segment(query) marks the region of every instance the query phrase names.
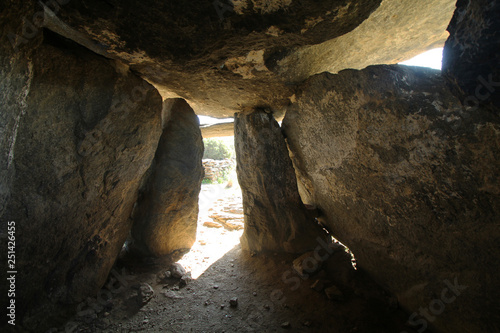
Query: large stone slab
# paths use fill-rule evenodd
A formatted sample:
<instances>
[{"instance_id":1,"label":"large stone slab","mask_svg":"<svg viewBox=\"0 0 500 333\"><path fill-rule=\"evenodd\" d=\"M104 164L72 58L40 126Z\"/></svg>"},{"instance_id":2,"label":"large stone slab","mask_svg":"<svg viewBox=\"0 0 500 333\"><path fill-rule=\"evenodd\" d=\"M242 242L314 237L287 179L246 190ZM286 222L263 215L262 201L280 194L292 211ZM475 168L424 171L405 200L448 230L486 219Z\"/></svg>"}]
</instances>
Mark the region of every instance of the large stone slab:
<instances>
[{"instance_id":1,"label":"large stone slab","mask_svg":"<svg viewBox=\"0 0 500 333\"><path fill-rule=\"evenodd\" d=\"M243 248L254 251L303 252L314 248L317 244L316 238L323 235L314 218L305 208L298 193L297 184L292 163L288 155L287 147L279 126L272 114L257 110L250 114L235 114L235 146L237 158L237 173L242 192L245 220L245 229L241 241Z\"/></svg>"},{"instance_id":2,"label":"large stone slab","mask_svg":"<svg viewBox=\"0 0 500 333\"><path fill-rule=\"evenodd\" d=\"M500 22L500 1L477 0L479 1L458 1L455 14L448 28L450 35L443 53L443 71L452 81L456 86L457 93L466 106L474 108L481 106L495 107L497 114L500 109Z\"/></svg>"},{"instance_id":3,"label":"large stone slab","mask_svg":"<svg viewBox=\"0 0 500 333\"><path fill-rule=\"evenodd\" d=\"M498 218L500 214L500 181L498 175L500 168L500 121L487 110L479 109L472 114L465 110L458 99L448 90L446 81L438 71L395 66L373 66L361 71L347 70L335 75L325 73L308 79L297 94L297 101L287 111L283 124L293 159L309 203L317 205L323 212L325 222L332 234L352 250L359 266L396 295L401 305L411 312L418 312L411 319L412 327L418 329L428 325L440 332L481 331L497 331L500 320L497 311L499 278L495 268L500 256ZM457 284L468 288L451 288Z\"/></svg>"},{"instance_id":4,"label":"large stone slab","mask_svg":"<svg viewBox=\"0 0 500 333\"><path fill-rule=\"evenodd\" d=\"M279 112L287 105L295 90L288 83L298 83L312 75L326 71L336 72L348 68L363 68L369 65L393 63L410 58L433 47L442 47L447 37L446 28L453 13L455 0L417 0L411 1L389 0L282 0L266 1L244 0L221 0L197 2L182 0L175 1L153 0L141 1L135 0L117 1L86 0L82 1L61 1L61 6L48 5L45 24L48 28L110 58L118 58L130 64L135 71L155 85L164 98L182 97L188 101L198 114L227 117L242 110L249 111L257 107L268 107Z\"/></svg>"},{"instance_id":5,"label":"large stone slab","mask_svg":"<svg viewBox=\"0 0 500 333\"><path fill-rule=\"evenodd\" d=\"M316 45L305 46L291 53L277 61L276 71L290 82L299 83L312 75L324 72L337 73L344 69L362 69L370 65L385 64L394 64L411 58L430 49L443 47L448 35L446 28L454 12L456 0L414 0L410 2L395 0L383 0L375 11L357 27L343 35Z\"/></svg>"},{"instance_id":6,"label":"large stone slab","mask_svg":"<svg viewBox=\"0 0 500 333\"><path fill-rule=\"evenodd\" d=\"M33 8L31 8L31 3L27 2L20 3L12 2L2 12L3 19L0 34L0 99L2 102L0 116L0 216L5 209L7 201L10 196L10 190L14 175L13 154L17 130L19 125L18 119L26 112L26 97L28 93L32 77L32 65L27 59L31 57L33 49L40 41L40 35L36 35L32 36L30 44L25 47L14 48L10 42L10 38L15 37L15 32L19 32L23 26L22 15L33 16Z\"/></svg>"},{"instance_id":7,"label":"large stone slab","mask_svg":"<svg viewBox=\"0 0 500 333\"><path fill-rule=\"evenodd\" d=\"M104 282L132 226L130 217L141 179L151 163L161 132L161 116L162 100L156 89L129 71L127 67L104 58L48 32L37 43L31 44L31 60L24 58L26 71L17 71L19 85L10 85L10 91L18 90L15 103L0 106L2 115L16 124L15 130L2 132L1 140L10 142L9 160L10 176L2 185L8 187L8 195L0 219L5 233L7 221L15 221L16 231L16 309L18 326L42 332L63 312L71 310L86 296L94 297ZM7 263L5 251L1 251L1 263ZM7 249L6 238L2 237L2 248ZM2 278L1 289L6 289Z\"/></svg>"},{"instance_id":8,"label":"large stone slab","mask_svg":"<svg viewBox=\"0 0 500 333\"><path fill-rule=\"evenodd\" d=\"M234 123L230 122L231 123L220 123L212 125L204 126L200 128L203 138L224 137L230 136L234 136Z\"/></svg>"},{"instance_id":9,"label":"large stone slab","mask_svg":"<svg viewBox=\"0 0 500 333\"><path fill-rule=\"evenodd\" d=\"M204 148L200 130L198 118L187 102L181 99L172 99L165 102L165 113L168 118L159 143L154 160L144 186L141 191L137 206L133 214L134 223L131 234L133 242L131 246L147 256L161 257L173 252L190 249L196 238L196 234L198 214L198 198L204 173L202 162Z\"/></svg>"}]
</instances>

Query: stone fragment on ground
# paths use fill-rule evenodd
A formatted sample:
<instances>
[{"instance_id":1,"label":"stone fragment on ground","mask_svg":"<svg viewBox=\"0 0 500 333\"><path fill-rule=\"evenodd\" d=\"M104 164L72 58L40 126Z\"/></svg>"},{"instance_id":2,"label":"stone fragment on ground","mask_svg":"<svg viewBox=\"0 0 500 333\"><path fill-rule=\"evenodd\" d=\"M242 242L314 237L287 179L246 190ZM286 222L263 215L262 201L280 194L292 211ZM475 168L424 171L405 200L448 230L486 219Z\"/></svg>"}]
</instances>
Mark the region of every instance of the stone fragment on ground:
<instances>
[{"instance_id":1,"label":"stone fragment on ground","mask_svg":"<svg viewBox=\"0 0 500 333\"><path fill-rule=\"evenodd\" d=\"M185 274L181 277L179 284L181 287L185 286L190 282L192 281L191 273L189 272Z\"/></svg>"},{"instance_id":2,"label":"stone fragment on ground","mask_svg":"<svg viewBox=\"0 0 500 333\"><path fill-rule=\"evenodd\" d=\"M234 298L231 298L229 302L231 307L235 308L236 307L238 306L238 298L236 297L232 297Z\"/></svg>"},{"instance_id":3,"label":"stone fragment on ground","mask_svg":"<svg viewBox=\"0 0 500 333\"><path fill-rule=\"evenodd\" d=\"M244 220L242 215L241 214L221 213L215 213L209 216L212 219L216 222L220 223L225 229L230 230L240 230L244 229Z\"/></svg>"},{"instance_id":4,"label":"stone fragment on ground","mask_svg":"<svg viewBox=\"0 0 500 333\"><path fill-rule=\"evenodd\" d=\"M203 223L203 226L210 228L222 228L222 225L218 223L214 222L207 221Z\"/></svg>"},{"instance_id":5,"label":"stone fragment on ground","mask_svg":"<svg viewBox=\"0 0 500 333\"><path fill-rule=\"evenodd\" d=\"M291 326L290 322L286 321L288 322L283 322L281 325L282 328L287 328L285 329L291 328Z\"/></svg>"},{"instance_id":6,"label":"stone fragment on ground","mask_svg":"<svg viewBox=\"0 0 500 333\"><path fill-rule=\"evenodd\" d=\"M138 303L141 307L145 305L151 300L154 295L154 291L152 287L148 284L146 283L142 283L139 287L139 289L137 299Z\"/></svg>"},{"instance_id":7,"label":"stone fragment on ground","mask_svg":"<svg viewBox=\"0 0 500 333\"><path fill-rule=\"evenodd\" d=\"M175 263L171 265L170 269L172 277L179 279L183 277L186 273L186 271L182 265L178 263Z\"/></svg>"},{"instance_id":8,"label":"stone fragment on ground","mask_svg":"<svg viewBox=\"0 0 500 333\"><path fill-rule=\"evenodd\" d=\"M157 282L160 283L170 278L171 278L172 275L170 271L168 270L166 271L160 272L157 276Z\"/></svg>"}]
</instances>

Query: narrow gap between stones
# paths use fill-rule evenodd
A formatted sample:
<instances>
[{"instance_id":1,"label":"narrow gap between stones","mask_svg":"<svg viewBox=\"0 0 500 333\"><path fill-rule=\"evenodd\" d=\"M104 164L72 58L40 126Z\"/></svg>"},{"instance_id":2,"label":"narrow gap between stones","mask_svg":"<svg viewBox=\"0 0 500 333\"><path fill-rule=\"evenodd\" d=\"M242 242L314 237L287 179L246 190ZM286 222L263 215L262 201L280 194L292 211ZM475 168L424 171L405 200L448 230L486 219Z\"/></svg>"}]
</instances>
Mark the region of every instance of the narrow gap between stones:
<instances>
[{"instance_id":1,"label":"narrow gap between stones","mask_svg":"<svg viewBox=\"0 0 500 333\"><path fill-rule=\"evenodd\" d=\"M185 269L191 272L192 278L196 279L211 265L239 244L244 227L242 196L236 173L236 158L234 148L234 137L217 137L204 139L205 151L203 163L205 173L199 196L199 209L196 241L191 250L178 261Z\"/></svg>"}]
</instances>

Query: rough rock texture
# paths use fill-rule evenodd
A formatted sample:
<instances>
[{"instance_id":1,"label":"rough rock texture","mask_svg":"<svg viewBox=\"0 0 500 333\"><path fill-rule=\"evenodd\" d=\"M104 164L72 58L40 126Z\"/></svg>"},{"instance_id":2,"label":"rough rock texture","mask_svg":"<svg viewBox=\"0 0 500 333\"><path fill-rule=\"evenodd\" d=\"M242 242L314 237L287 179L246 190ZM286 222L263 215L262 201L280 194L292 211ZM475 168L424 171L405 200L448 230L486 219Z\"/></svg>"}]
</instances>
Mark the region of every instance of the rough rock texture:
<instances>
[{"instance_id":1,"label":"rough rock texture","mask_svg":"<svg viewBox=\"0 0 500 333\"><path fill-rule=\"evenodd\" d=\"M465 105L470 107L485 106L494 106L497 113L500 108L500 19L500 1L491 1L485 0L473 1L459 0L457 4L457 9L448 29L450 37L447 41L443 56L443 71L458 87L458 92Z\"/></svg>"},{"instance_id":2,"label":"rough rock texture","mask_svg":"<svg viewBox=\"0 0 500 333\"><path fill-rule=\"evenodd\" d=\"M175 251L189 249L195 241L198 213L198 198L204 173L202 165L203 145L198 118L186 101L179 99L167 100L169 117L160 140L156 154L148 177L142 190L133 215L134 222L131 234L133 241L132 246L144 254L159 257L169 254Z\"/></svg>"},{"instance_id":3,"label":"rough rock texture","mask_svg":"<svg viewBox=\"0 0 500 333\"><path fill-rule=\"evenodd\" d=\"M305 47L278 61L278 72L290 82L300 82L312 75L324 72L336 73L344 69L362 69L370 65L383 64L394 64L411 58L427 50L442 47L448 36L446 28L453 14L456 0L415 0L410 2L395 0L383 0L375 12L354 30L344 35L317 45Z\"/></svg>"},{"instance_id":4,"label":"rough rock texture","mask_svg":"<svg viewBox=\"0 0 500 333\"><path fill-rule=\"evenodd\" d=\"M103 284L126 238L131 226L130 216L141 178L151 163L161 131L160 120L162 103L160 95L152 86L128 71L126 67L98 56L79 46L48 33L43 37L43 44L32 51L32 60L26 64L28 78L14 78L21 82L31 81L29 85L18 84L18 99L1 109L2 116L17 122L15 131L3 133L2 142L10 142L10 165L12 178L1 185L9 188L10 195L0 218L3 226L8 221L16 221L16 268L18 272L16 296L18 324L43 330L45 320L58 315L59 307L77 303L84 297L96 292ZM2 262L6 262L6 251L2 251ZM2 247L7 247L3 238Z\"/></svg>"},{"instance_id":5,"label":"rough rock texture","mask_svg":"<svg viewBox=\"0 0 500 333\"><path fill-rule=\"evenodd\" d=\"M408 58L437 45L441 46L446 37L445 29L452 15L454 0L423 0L408 2L396 0L333 0L227 1L223 0L195 2L186 0L178 1L148 0L106 1L86 0L68 2L51 11L47 9L45 26L58 33L82 44L98 53L125 61L135 71L155 85L164 98L181 97L188 100L198 114L227 117L243 109L250 111L257 107L269 107L276 112L287 106L294 91L285 82L297 82L313 74L331 69L337 71L344 68L363 67L371 64L388 63ZM364 21L369 21L362 30L338 42L334 41L359 27ZM312 49L302 52L302 48L329 41L333 43L318 45L320 52ZM289 59L282 64L282 58Z\"/></svg>"},{"instance_id":6,"label":"rough rock texture","mask_svg":"<svg viewBox=\"0 0 500 333\"><path fill-rule=\"evenodd\" d=\"M84 43L97 52L107 56L124 60L156 86L164 98L181 97L187 99L198 114L208 114L228 117L242 108L249 108L271 104L276 107L284 107L293 93L267 68L266 63L273 63L285 49L322 42L341 35L355 28L379 5L380 0L371 0L355 5L359 1L331 0L318 2L314 0L298 1L275 1L271 4L258 4L248 1L238 1L233 4L223 1L209 1L195 2L186 0L176 1L148 0L107 1L88 0L68 2L54 15L49 15L46 24L49 28L71 39Z\"/></svg>"},{"instance_id":7,"label":"rough rock texture","mask_svg":"<svg viewBox=\"0 0 500 333\"><path fill-rule=\"evenodd\" d=\"M32 9L30 5L26 3L16 3L10 3L6 8L2 10L0 36L0 99L2 102L0 116L0 216L3 213L8 199L10 195L10 190L14 176L15 171L13 162L15 141L20 119L26 111L26 97L29 91L32 75L32 64L27 60L32 54L33 47L40 43L40 36L33 36L30 48L18 48L16 51L9 42L9 36L15 32L21 31L22 23L22 18L20 14L32 15Z\"/></svg>"},{"instance_id":8,"label":"rough rock texture","mask_svg":"<svg viewBox=\"0 0 500 333\"><path fill-rule=\"evenodd\" d=\"M245 192L247 226L243 242L247 249L298 252L315 247L315 237L322 233L303 207L297 192L295 176L280 129L269 113L251 111L257 109L272 112L276 118L291 104L285 123L303 201L319 207L325 214L319 219L355 252L360 266L398 296L400 303L408 310L429 309L435 316L417 320L418 325L432 325L439 331L498 331L499 280L494 270L498 260L499 169L499 1L458 1L445 50L444 68L447 82L435 72L376 66L362 71L345 71L336 76L324 74L307 81L296 95L296 86L315 73L400 61L442 43L446 35L444 30L454 8L454 0L275 0L230 0L204 1L138 0L22 1L2 0L0 22L0 243L6 250L6 221L17 221L17 322L36 331L43 331L46 323L101 286L133 222L129 217L137 203L134 237L141 253L156 256L190 246L194 240L197 191L201 180L201 154L199 128L187 103L174 99L163 105L163 124L160 118L162 99L185 98L197 113L221 117L239 112L239 176ZM164 126L190 128L165 131L154 166L150 168ZM186 111L172 114L183 119L169 122L171 105ZM6 251L0 251L3 272L7 271ZM468 287L462 291L448 285L455 282ZM170 187L183 181L186 191ZM5 278L0 279L0 290L7 290ZM82 48L56 35L67 37Z\"/></svg>"},{"instance_id":9,"label":"rough rock texture","mask_svg":"<svg viewBox=\"0 0 500 333\"><path fill-rule=\"evenodd\" d=\"M234 123L230 122L231 123L221 123L208 126L204 126L200 128L203 138L224 137L230 136L234 136Z\"/></svg>"},{"instance_id":10,"label":"rough rock texture","mask_svg":"<svg viewBox=\"0 0 500 333\"><path fill-rule=\"evenodd\" d=\"M441 332L477 331L498 331L499 278L495 268L500 255L498 219L500 215L500 180L497 173L500 168L500 119L487 111L479 109L472 113L465 111L460 102L449 90L439 71L410 68L403 66L372 66L362 71L346 70L337 75L321 74L306 81L297 96L297 101L287 112L283 125L299 177L309 191L309 199L324 213L323 220L332 234L352 250L359 266L396 295L401 305L412 312L431 307L431 317L425 321ZM454 297L447 283L454 283L468 288L455 290L459 296ZM412 328L421 329L421 322ZM445 303L445 311L439 308Z\"/></svg>"},{"instance_id":11,"label":"rough rock texture","mask_svg":"<svg viewBox=\"0 0 500 333\"><path fill-rule=\"evenodd\" d=\"M230 173L234 168L236 164L234 159L227 159L222 160L204 159L202 160L204 171L204 179L208 179L213 183L217 183L219 178L227 178Z\"/></svg>"},{"instance_id":12,"label":"rough rock texture","mask_svg":"<svg viewBox=\"0 0 500 333\"><path fill-rule=\"evenodd\" d=\"M243 249L258 251L271 251L304 252L313 248L317 245L316 238L323 235L321 230L310 213L305 208L301 201L297 188L297 184L294 171L280 127L271 114L257 110L248 115L240 114L235 115L235 148L237 156L237 173L242 192L245 218L245 229L241 240Z\"/></svg>"}]
</instances>

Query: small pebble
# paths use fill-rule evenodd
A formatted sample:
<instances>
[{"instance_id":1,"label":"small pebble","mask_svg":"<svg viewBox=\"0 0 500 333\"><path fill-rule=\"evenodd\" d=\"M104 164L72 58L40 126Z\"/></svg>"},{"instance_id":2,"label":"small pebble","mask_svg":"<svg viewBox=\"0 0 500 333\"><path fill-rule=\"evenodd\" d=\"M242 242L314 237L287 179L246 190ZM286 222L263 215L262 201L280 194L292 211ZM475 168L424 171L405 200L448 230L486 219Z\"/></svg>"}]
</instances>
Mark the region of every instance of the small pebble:
<instances>
[{"instance_id":1,"label":"small pebble","mask_svg":"<svg viewBox=\"0 0 500 333\"><path fill-rule=\"evenodd\" d=\"M223 309L225 308L225 305L223 304L221 304L220 308Z\"/></svg>"},{"instance_id":2,"label":"small pebble","mask_svg":"<svg viewBox=\"0 0 500 333\"><path fill-rule=\"evenodd\" d=\"M286 321L288 322L283 322L281 325L282 328L290 328L291 326L290 322Z\"/></svg>"},{"instance_id":3,"label":"small pebble","mask_svg":"<svg viewBox=\"0 0 500 333\"><path fill-rule=\"evenodd\" d=\"M214 289L218 289L220 287L218 285L214 285L213 287Z\"/></svg>"},{"instance_id":4,"label":"small pebble","mask_svg":"<svg viewBox=\"0 0 500 333\"><path fill-rule=\"evenodd\" d=\"M253 292L253 296L257 296L257 293L255 292Z\"/></svg>"},{"instance_id":5,"label":"small pebble","mask_svg":"<svg viewBox=\"0 0 500 333\"><path fill-rule=\"evenodd\" d=\"M238 306L238 298L236 297L232 297L234 298L231 298L229 302L231 307L235 308L236 307Z\"/></svg>"},{"instance_id":6,"label":"small pebble","mask_svg":"<svg viewBox=\"0 0 500 333\"><path fill-rule=\"evenodd\" d=\"M181 278L179 282L179 286L181 287L186 286L190 281L191 283L192 278L191 277L191 273L189 272L185 274L181 277Z\"/></svg>"}]
</instances>

